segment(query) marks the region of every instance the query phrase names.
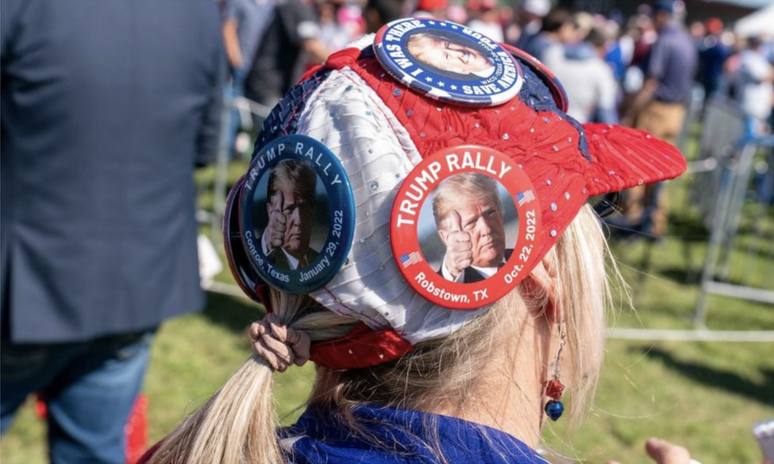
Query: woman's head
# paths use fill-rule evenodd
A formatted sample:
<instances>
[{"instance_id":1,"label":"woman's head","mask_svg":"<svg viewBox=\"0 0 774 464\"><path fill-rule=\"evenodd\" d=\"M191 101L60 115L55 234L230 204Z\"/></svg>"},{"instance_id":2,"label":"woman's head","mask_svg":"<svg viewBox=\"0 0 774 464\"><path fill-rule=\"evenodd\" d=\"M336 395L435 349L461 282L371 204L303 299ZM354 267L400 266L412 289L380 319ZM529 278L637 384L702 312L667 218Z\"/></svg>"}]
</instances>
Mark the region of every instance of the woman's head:
<instances>
[{"instance_id":1,"label":"woman's head","mask_svg":"<svg viewBox=\"0 0 774 464\"><path fill-rule=\"evenodd\" d=\"M481 313L463 327L447 336L417 343L412 351L392 362L363 369L344 370L323 368L318 371L318 379L311 401L333 404L342 409L363 403L374 403L397 407L429 411L443 408L459 414L467 408L478 408L482 406L473 398L488 397L480 392L491 383L490 371L497 371L516 389L534 387L537 376L534 368L546 375L555 354L559 335L558 322L563 326L567 339L562 361L566 367L563 380L574 391L571 413L572 419L580 419L595 387L602 360L606 310L610 302L610 291L605 268L606 245L598 218L590 207L584 207L543 261L547 277L529 277L513 291L487 311ZM535 364L528 367L516 362L534 356ZM540 412L544 404L531 404L535 411ZM546 337L539 342L532 338L538 335Z\"/></svg>"},{"instance_id":2,"label":"woman's head","mask_svg":"<svg viewBox=\"0 0 774 464\"><path fill-rule=\"evenodd\" d=\"M585 201L591 196L673 176L684 170L684 159L674 148L643 133L613 126L578 125L552 103L550 90L533 74L528 76L530 98L516 98L502 105L489 107L442 106L377 70L380 65L366 54L356 59L351 51L331 58L329 65L292 90L271 114L256 145L258 150L289 133L302 134L328 146L346 172L352 196L354 233L343 264L329 282L307 295L292 295L271 288L264 302L283 324L310 335L312 360L319 366L317 380L310 402L326 405L346 420L355 405L365 403L446 413L488 422L485 413L497 416L491 423L511 431L505 420L529 422L530 440L534 439L544 416L545 383L561 372L561 380L573 390L572 414L577 418L596 382L603 351L604 310L610 298L605 270L605 244L599 223ZM509 256L492 278L493 285L512 285L512 290L493 304L451 310L422 292L404 270L428 265L414 249L395 255L396 209L409 216L426 200L442 164L414 174L419 181L407 204L395 200L414 169L438 152L451 153L446 164L500 179L512 170L525 174L508 192L519 211L519 229L525 237L525 244L508 244ZM191 417L161 448L191 464L218 462L263 462L282 460L271 424L271 372L266 360L254 356L203 409ZM488 164L478 154L492 149L505 157ZM319 174L329 168L312 156ZM503 401L518 407L497 407ZM441 272L427 267L426 274ZM262 159L257 151L253 164Z\"/></svg>"}]
</instances>

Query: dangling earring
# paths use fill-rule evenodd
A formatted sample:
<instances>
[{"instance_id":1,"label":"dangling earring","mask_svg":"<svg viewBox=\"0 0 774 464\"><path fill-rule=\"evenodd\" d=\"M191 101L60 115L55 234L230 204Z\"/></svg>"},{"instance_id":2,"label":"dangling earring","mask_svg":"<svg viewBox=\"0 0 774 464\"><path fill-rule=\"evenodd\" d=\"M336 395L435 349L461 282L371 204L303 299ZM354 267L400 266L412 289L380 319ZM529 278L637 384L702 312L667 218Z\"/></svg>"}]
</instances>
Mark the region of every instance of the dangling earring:
<instances>
[{"instance_id":1,"label":"dangling earring","mask_svg":"<svg viewBox=\"0 0 774 464\"><path fill-rule=\"evenodd\" d=\"M565 387L559 379L560 373L560 367L561 355L565 342L566 334L564 330L564 325L560 322L560 342L555 361L553 370L552 379L547 382L545 390L545 394L551 399L545 404L545 413L554 421L560 418L564 411L564 404L560 401Z\"/></svg>"}]
</instances>

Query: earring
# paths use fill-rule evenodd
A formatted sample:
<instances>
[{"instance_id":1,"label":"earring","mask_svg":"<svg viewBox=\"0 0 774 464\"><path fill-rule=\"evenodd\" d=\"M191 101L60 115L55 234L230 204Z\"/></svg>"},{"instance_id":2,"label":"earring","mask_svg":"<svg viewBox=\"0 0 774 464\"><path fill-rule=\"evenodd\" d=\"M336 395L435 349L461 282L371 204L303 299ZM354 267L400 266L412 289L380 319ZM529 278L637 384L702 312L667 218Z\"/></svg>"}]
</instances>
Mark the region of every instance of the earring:
<instances>
[{"instance_id":1,"label":"earring","mask_svg":"<svg viewBox=\"0 0 774 464\"><path fill-rule=\"evenodd\" d=\"M564 411L564 404L560 401L565 387L559 379L560 373L560 365L561 355L565 342L566 334L564 330L563 324L560 324L560 342L555 361L553 370L552 379L547 382L545 390L545 395L552 399L545 404L545 413L554 421L560 418Z\"/></svg>"}]
</instances>

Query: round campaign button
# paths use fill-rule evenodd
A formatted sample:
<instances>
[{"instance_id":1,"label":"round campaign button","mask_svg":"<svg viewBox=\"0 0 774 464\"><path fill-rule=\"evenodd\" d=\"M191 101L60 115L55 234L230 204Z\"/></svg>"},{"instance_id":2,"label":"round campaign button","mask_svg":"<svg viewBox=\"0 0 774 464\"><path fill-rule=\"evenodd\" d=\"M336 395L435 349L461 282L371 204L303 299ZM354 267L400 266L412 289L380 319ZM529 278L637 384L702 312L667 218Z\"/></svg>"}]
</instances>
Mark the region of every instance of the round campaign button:
<instances>
[{"instance_id":1,"label":"round campaign button","mask_svg":"<svg viewBox=\"0 0 774 464\"><path fill-rule=\"evenodd\" d=\"M264 281L273 287L284 292L298 294L309 293L324 287L337 273L346 260L353 240L355 217L354 199L349 179L339 160L324 144L310 137L302 135L290 135L276 139L259 150L254 156L246 176L239 203L240 231L245 250L253 267Z\"/></svg>"},{"instance_id":2,"label":"round campaign button","mask_svg":"<svg viewBox=\"0 0 774 464\"><path fill-rule=\"evenodd\" d=\"M477 309L494 303L514 288L532 269L533 257L540 244L540 206L531 182L519 165L506 155L486 147L469 145L442 149L424 160L413 169L400 188L393 205L391 219L391 244L398 268L415 291L431 302L450 309Z\"/></svg>"},{"instance_id":3,"label":"round campaign button","mask_svg":"<svg viewBox=\"0 0 774 464\"><path fill-rule=\"evenodd\" d=\"M227 198L223 223L224 245L225 253L229 267L238 285L246 295L255 301L260 302L257 291L257 287L264 284L250 263L250 259L243 246L241 233L239 228L238 199L244 183L244 175L233 186Z\"/></svg>"},{"instance_id":4,"label":"round campaign button","mask_svg":"<svg viewBox=\"0 0 774 464\"><path fill-rule=\"evenodd\" d=\"M507 102L517 95L523 83L521 69L512 56L493 40L463 25L431 18L408 18L394 21L384 26L377 32L374 42L374 51L378 61L391 75L409 87L417 90L435 99L458 104L477 106L491 106Z\"/></svg>"}]
</instances>

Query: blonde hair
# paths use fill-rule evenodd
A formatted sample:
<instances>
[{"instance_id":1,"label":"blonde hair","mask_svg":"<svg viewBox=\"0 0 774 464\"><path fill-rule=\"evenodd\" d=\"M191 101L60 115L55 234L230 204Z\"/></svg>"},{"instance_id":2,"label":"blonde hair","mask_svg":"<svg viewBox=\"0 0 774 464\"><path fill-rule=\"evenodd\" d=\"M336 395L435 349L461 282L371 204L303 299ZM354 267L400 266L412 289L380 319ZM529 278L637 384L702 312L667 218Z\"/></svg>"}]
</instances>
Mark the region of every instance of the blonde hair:
<instances>
[{"instance_id":1,"label":"blonde hair","mask_svg":"<svg viewBox=\"0 0 774 464\"><path fill-rule=\"evenodd\" d=\"M520 296L529 309L539 311L549 305L549 294L537 285L523 285L449 337L417 343L414 350L395 361L365 369L337 370L318 367L317 378L309 403L330 405L343 423L356 431L358 427L351 411L357 404L370 403L415 410L429 410L436 404L463 405L478 381L481 359L487 359L495 348L497 323L516 307L513 300ZM217 393L170 434L149 462L153 464L170 463L203 464L242 464L284 462L276 431L276 422L271 395L273 380L272 372L265 360L254 355L237 371ZM605 266L606 245L599 222L590 207L585 206L545 258L550 273L555 274L557 294L552 302L555 310L561 312L567 335L564 355L569 361L570 371L562 373L566 383L573 386L573 395L568 415L577 423L595 389L603 355L605 312L611 301ZM325 311L313 311L309 300L302 296L288 295L272 291L272 304L281 320L294 328L307 331L313 340L325 340L340 336L351 330L356 321ZM614 267L615 278L621 278Z\"/></svg>"}]
</instances>

